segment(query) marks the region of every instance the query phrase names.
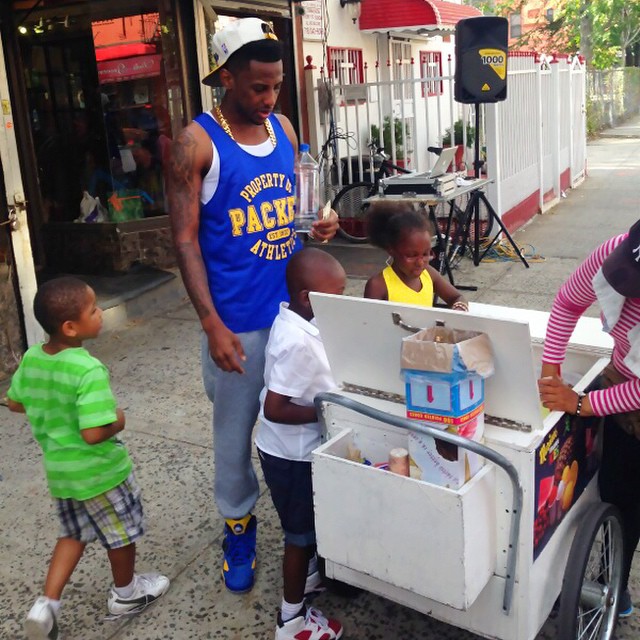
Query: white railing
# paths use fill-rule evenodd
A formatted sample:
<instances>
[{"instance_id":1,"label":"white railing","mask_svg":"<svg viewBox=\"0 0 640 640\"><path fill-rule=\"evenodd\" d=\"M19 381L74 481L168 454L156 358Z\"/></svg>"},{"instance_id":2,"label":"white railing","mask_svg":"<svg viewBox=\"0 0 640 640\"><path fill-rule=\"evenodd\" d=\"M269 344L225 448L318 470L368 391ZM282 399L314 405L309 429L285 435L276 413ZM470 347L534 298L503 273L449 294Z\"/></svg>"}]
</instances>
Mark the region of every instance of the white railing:
<instances>
[{"instance_id":1,"label":"white railing","mask_svg":"<svg viewBox=\"0 0 640 640\"><path fill-rule=\"evenodd\" d=\"M340 184L365 179L369 164L368 141L372 139L371 126L376 127L379 145L384 147L393 162L418 171L427 171L435 162L437 156L427 151L427 146L441 146L443 133L458 119L468 120L471 109L455 102L453 98L453 72L451 59L443 64L448 72L441 76L431 76L427 79L419 77L419 66L412 61L410 78L388 79L389 62L372 66L364 65L364 82L359 84L339 85L329 79L324 69L317 69L311 65L306 67L307 95L315 97L309 117L311 149L318 152L333 130L338 129L351 134L351 144L341 141L338 151L342 161L339 165ZM397 135L384 135L386 117L389 121L388 128ZM437 95L427 96L422 94L435 87L438 91Z\"/></svg>"},{"instance_id":2,"label":"white railing","mask_svg":"<svg viewBox=\"0 0 640 640\"><path fill-rule=\"evenodd\" d=\"M340 158L324 176L330 192L354 181L372 179L372 169L367 144L371 138L371 126L377 127L378 142L391 157L392 162L419 172L429 170L437 157L427 150L429 146L443 146L443 136L457 120L464 123L460 167L473 171L473 149L467 145L467 132L477 135L487 175L493 182L489 189L489 197L496 211L510 228L517 228L538 212L544 212L558 200L566 189L576 186L583 179L586 157L585 101L585 65L577 58L554 58L532 54L509 54L507 98L503 103L480 105L480 132L474 132L475 106L457 103L454 99L454 65L452 60L443 61L443 76L420 77L420 67L412 61L406 78L392 78L389 62L364 67L364 83L339 86L329 79L330 74L309 64L305 69L307 96L313 96L308 115L311 148L318 152L333 131L339 130L348 136L332 145L335 158ZM389 129L385 144L385 118Z\"/></svg>"},{"instance_id":3,"label":"white railing","mask_svg":"<svg viewBox=\"0 0 640 640\"><path fill-rule=\"evenodd\" d=\"M491 200L501 216L511 217L515 227L519 226L537 212L544 212L554 205L568 188L575 187L584 179L586 156L585 101L585 77L584 64L577 58L554 58L524 53L509 55L508 98L503 104L487 105L487 145L488 175L495 180L489 190Z\"/></svg>"}]
</instances>

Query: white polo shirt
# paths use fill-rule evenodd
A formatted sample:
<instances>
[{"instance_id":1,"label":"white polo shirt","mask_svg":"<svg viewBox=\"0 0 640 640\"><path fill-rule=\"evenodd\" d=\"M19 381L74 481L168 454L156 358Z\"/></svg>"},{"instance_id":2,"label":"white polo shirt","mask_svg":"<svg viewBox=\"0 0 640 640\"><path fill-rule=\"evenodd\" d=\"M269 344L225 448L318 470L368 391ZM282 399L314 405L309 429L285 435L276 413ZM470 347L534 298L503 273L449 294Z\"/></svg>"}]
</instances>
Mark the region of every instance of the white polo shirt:
<instances>
[{"instance_id":1,"label":"white polo shirt","mask_svg":"<svg viewBox=\"0 0 640 640\"><path fill-rule=\"evenodd\" d=\"M312 406L315 396L319 393L336 388L319 332L314 320L308 322L296 313L289 310L288 303L283 302L272 327L266 348L265 385L260 395L260 411L255 442L259 449L270 455L295 461L311 461L311 452L321 443L321 429L318 422L296 425L274 423L264 418L264 401L268 390L291 398L294 403L303 406Z\"/></svg>"}]
</instances>

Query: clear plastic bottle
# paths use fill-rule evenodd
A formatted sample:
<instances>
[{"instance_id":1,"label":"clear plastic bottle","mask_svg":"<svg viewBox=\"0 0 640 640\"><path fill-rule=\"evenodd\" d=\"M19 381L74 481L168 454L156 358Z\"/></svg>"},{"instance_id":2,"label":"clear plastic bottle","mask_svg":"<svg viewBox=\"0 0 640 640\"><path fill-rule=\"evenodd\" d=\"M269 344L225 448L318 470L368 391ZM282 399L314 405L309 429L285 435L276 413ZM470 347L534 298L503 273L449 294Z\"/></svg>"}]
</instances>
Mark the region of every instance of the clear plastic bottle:
<instances>
[{"instance_id":1,"label":"clear plastic bottle","mask_svg":"<svg viewBox=\"0 0 640 640\"><path fill-rule=\"evenodd\" d=\"M320 205L319 198L319 165L310 153L308 144L302 143L300 147L300 152L295 167L296 191L295 229L299 232L310 232L312 223L317 219Z\"/></svg>"}]
</instances>

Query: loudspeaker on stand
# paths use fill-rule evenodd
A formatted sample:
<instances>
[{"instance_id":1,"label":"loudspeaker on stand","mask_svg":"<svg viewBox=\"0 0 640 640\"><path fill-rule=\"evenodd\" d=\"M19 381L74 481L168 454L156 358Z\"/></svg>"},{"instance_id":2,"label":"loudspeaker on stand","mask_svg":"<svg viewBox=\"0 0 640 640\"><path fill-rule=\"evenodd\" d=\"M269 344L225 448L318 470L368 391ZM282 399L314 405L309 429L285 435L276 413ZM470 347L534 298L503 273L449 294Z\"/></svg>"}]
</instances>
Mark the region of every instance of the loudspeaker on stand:
<instances>
[{"instance_id":1,"label":"loudspeaker on stand","mask_svg":"<svg viewBox=\"0 0 640 640\"><path fill-rule=\"evenodd\" d=\"M462 19L456 24L455 39L455 48L456 66L454 80L454 96L456 101L467 104L493 103L505 100L507 96L507 81L508 22L506 18L490 16Z\"/></svg>"}]
</instances>

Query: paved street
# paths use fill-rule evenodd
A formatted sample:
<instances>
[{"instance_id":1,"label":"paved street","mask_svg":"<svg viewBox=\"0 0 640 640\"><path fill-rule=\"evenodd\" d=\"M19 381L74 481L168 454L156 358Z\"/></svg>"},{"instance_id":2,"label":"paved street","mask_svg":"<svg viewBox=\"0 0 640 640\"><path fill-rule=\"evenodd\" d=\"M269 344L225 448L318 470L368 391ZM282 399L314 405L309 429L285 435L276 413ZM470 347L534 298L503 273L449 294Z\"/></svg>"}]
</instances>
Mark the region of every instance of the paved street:
<instances>
[{"instance_id":1,"label":"paved street","mask_svg":"<svg viewBox=\"0 0 640 640\"><path fill-rule=\"evenodd\" d=\"M149 319L131 320L86 346L110 367L114 389L128 419L125 438L135 462L148 516L148 533L139 544L139 571L162 571L172 578L172 587L159 604L136 618L115 622L103 622L110 577L106 555L97 544L89 548L65 593L60 623L63 640L266 639L272 639L281 593L281 534L269 496L264 490L257 507L259 567L255 589L242 597L225 591L220 576L220 547L223 523L212 503L211 408L202 389L199 367L199 325L191 306L182 298ZM455 274L458 283L478 285L478 291L467 296L474 301L549 311L556 290L577 265L600 242L629 228L640 215L640 119L591 143L588 148L588 178L551 212L537 217L514 237L517 243L544 257L526 269L520 262L483 262L476 268L467 259ZM45 486L39 451L22 416L15 415L0 406L0 585L0 638L21 639L22 620L40 590L56 533L56 521ZM351 600L327 592L316 600L318 608L344 622L346 639L471 640L478 637L368 593ZM347 294L361 296L366 276L380 267L386 256L371 247L335 243L328 248L345 263L350 276ZM617 640L640 638L640 607L635 615L618 625ZM632 595L640 606L640 560L633 571ZM547 621L537 639L555 638L554 621Z\"/></svg>"}]
</instances>

